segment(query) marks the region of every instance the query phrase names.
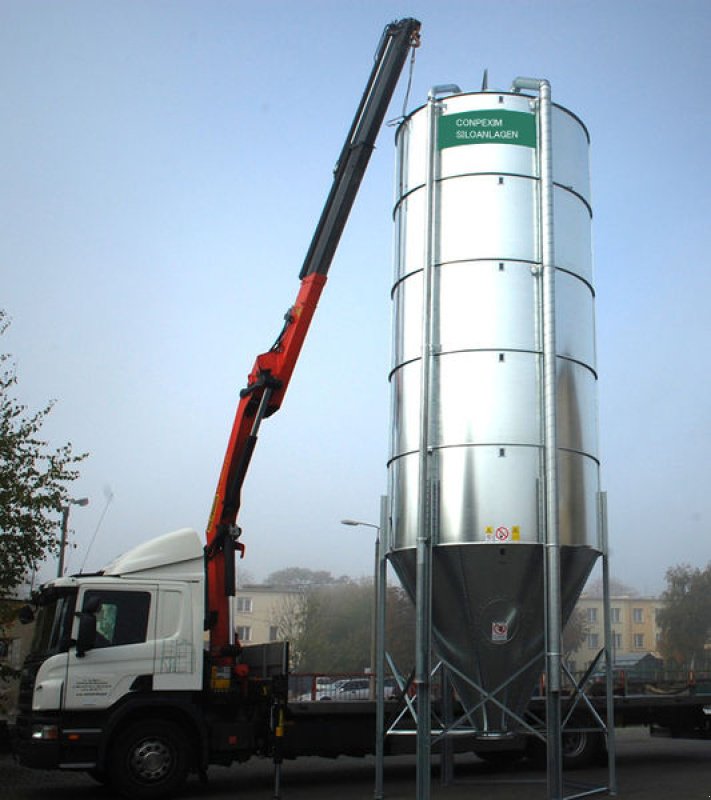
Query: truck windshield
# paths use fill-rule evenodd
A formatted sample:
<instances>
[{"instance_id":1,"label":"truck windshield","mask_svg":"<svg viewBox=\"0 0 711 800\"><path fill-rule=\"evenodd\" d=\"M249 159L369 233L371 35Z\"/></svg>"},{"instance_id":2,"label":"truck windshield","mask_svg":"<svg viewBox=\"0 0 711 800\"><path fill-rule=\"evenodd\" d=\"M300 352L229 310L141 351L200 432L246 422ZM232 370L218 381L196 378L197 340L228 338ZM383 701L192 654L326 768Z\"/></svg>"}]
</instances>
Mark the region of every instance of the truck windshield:
<instances>
[{"instance_id":1,"label":"truck windshield","mask_svg":"<svg viewBox=\"0 0 711 800\"><path fill-rule=\"evenodd\" d=\"M71 590L67 592L47 594L42 599L36 619L35 628L30 652L32 656L44 656L64 651L68 649L76 597L76 590Z\"/></svg>"}]
</instances>

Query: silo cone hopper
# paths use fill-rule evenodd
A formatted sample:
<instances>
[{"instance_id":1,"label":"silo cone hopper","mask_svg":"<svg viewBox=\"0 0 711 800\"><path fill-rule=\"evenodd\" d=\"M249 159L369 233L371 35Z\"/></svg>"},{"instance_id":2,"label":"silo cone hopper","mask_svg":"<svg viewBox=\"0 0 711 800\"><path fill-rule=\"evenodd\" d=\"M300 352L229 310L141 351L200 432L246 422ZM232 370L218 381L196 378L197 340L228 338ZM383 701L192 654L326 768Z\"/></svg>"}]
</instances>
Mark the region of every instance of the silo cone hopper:
<instances>
[{"instance_id":1,"label":"silo cone hopper","mask_svg":"<svg viewBox=\"0 0 711 800\"><path fill-rule=\"evenodd\" d=\"M495 544L436 548L433 554L433 635L435 652L450 669L450 678L463 707L468 710L477 730L483 734L510 733L518 728L514 715L522 716L544 669L544 623L543 548L538 545L524 545L514 548L499 547ZM567 619L588 576L597 554L577 548L565 548L562 553L562 570L566 576L566 590L563 599L563 617ZM415 603L415 550L404 550L392 555L391 560L401 582Z\"/></svg>"},{"instance_id":2,"label":"silo cone hopper","mask_svg":"<svg viewBox=\"0 0 711 800\"><path fill-rule=\"evenodd\" d=\"M389 467L391 530L388 556L406 590L415 601L417 541L426 517L431 544L432 624L435 653L448 665L457 694L482 734L508 733L518 727L514 715L523 713L544 667L546 431L542 258L545 210L542 205L539 100L517 92L455 93L428 103L403 120L397 132L398 160L395 213L394 352L391 380L393 434ZM552 105L552 212L548 221L554 248L555 301L554 382L557 479L557 525L560 546L561 614L565 624L599 554L597 512L599 477L597 446L596 383L587 132L581 121L565 108Z\"/></svg>"}]
</instances>

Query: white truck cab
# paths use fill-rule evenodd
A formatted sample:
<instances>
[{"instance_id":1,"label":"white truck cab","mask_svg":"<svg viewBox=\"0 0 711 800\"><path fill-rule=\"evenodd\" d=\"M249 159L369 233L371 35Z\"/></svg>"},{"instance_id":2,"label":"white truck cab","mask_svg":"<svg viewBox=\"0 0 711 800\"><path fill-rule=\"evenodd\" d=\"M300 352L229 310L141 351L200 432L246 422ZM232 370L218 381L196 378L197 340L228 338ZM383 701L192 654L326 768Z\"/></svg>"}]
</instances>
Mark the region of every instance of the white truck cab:
<instances>
[{"instance_id":1,"label":"white truck cab","mask_svg":"<svg viewBox=\"0 0 711 800\"><path fill-rule=\"evenodd\" d=\"M139 546L117 559L99 574L56 579L45 587L46 596L57 598L41 608L32 652L38 655L49 648L59 650L41 663L35 679L32 706L33 711L108 708L134 689L137 681L157 691L187 691L201 689L203 664L202 629L203 562L199 537L192 529L182 529ZM88 649L80 631L83 621L93 619L85 629L91 631ZM69 633L69 642L60 642Z\"/></svg>"}]
</instances>

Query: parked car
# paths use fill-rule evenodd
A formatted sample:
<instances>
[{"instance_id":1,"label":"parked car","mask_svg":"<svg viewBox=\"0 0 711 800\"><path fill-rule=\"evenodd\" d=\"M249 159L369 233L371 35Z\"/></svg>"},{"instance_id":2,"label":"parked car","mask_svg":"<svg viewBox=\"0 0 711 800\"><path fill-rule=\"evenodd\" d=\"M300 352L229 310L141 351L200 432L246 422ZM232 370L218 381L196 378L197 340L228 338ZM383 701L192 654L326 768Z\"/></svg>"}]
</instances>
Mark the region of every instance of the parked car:
<instances>
[{"instance_id":1,"label":"parked car","mask_svg":"<svg viewBox=\"0 0 711 800\"><path fill-rule=\"evenodd\" d=\"M338 680L327 686L318 686L316 692L316 700L323 701L344 702L371 699L371 685L375 678L364 677ZM394 699L398 694L398 687L394 678L385 678L385 699ZM312 693L303 694L296 698L297 702L307 702L313 700Z\"/></svg>"},{"instance_id":2,"label":"parked car","mask_svg":"<svg viewBox=\"0 0 711 800\"><path fill-rule=\"evenodd\" d=\"M348 682L348 679L339 679L335 680L331 678L323 677L318 677L312 690L300 694L295 698L296 702L309 702L315 700L332 700L334 694L342 684Z\"/></svg>"}]
</instances>

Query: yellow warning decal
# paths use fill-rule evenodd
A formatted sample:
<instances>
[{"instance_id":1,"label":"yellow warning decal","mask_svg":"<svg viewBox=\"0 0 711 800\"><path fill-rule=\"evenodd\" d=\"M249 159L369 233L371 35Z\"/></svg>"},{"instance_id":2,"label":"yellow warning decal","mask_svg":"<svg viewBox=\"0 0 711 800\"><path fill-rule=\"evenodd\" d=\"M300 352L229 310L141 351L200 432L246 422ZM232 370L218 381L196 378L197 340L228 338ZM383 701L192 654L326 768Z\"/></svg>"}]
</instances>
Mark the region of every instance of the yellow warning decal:
<instances>
[{"instance_id":1,"label":"yellow warning decal","mask_svg":"<svg viewBox=\"0 0 711 800\"><path fill-rule=\"evenodd\" d=\"M512 540L515 541L520 541L521 538L520 527L521 526L515 525L513 526L512 527Z\"/></svg>"}]
</instances>

